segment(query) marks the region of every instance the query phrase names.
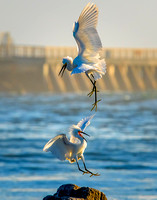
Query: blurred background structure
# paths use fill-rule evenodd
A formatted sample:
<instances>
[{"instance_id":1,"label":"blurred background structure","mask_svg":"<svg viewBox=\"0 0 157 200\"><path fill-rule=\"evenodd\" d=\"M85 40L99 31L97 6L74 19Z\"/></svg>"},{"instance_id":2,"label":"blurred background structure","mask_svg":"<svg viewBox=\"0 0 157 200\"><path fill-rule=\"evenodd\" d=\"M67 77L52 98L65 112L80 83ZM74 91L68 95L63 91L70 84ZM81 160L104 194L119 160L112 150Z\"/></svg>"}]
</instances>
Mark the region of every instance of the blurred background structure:
<instances>
[{"instance_id":1,"label":"blurred background structure","mask_svg":"<svg viewBox=\"0 0 157 200\"><path fill-rule=\"evenodd\" d=\"M10 33L6 32L7 33L0 33L0 92L17 92L21 93L38 92L53 92L57 93L64 92L81 92L88 91L91 86L88 80L84 78L85 74L79 74L71 76L69 72L66 71L63 78L58 77L58 73L62 65L62 58L68 55L74 58L76 56L77 52L75 47L66 47L32 46L15 45ZM98 81L98 88L102 91L136 91L157 90L157 49L153 48L103 48L102 57L106 58L107 68L107 72L103 79Z\"/></svg>"}]
</instances>

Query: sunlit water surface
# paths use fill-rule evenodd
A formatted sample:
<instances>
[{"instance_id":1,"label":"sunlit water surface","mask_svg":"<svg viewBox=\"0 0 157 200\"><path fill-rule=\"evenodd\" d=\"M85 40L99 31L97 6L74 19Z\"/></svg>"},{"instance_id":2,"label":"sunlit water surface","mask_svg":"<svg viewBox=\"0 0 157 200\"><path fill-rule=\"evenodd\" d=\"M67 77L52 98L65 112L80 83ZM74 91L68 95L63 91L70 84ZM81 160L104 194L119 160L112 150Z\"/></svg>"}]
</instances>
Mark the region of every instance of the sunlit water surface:
<instances>
[{"instance_id":1,"label":"sunlit water surface","mask_svg":"<svg viewBox=\"0 0 157 200\"><path fill-rule=\"evenodd\" d=\"M75 95L71 94L67 95L0 95L0 199L15 200L20 200L24 199L31 200L38 200L49 194L53 194L60 185L69 183L73 183L82 186L86 186L93 187L102 191L106 194L109 200L157 200L157 94L152 93L132 94L105 94L100 97L103 99L98 105L98 111L86 131L91 136L88 140L88 145L85 154L86 164L91 171L100 173L101 177L94 177L90 178L89 175L83 175L77 169L76 163L72 164L59 161L49 153L42 152L43 147L48 140L58 134L67 133L70 125L75 124L85 116L91 115L90 109L93 100L84 95Z\"/></svg>"}]
</instances>

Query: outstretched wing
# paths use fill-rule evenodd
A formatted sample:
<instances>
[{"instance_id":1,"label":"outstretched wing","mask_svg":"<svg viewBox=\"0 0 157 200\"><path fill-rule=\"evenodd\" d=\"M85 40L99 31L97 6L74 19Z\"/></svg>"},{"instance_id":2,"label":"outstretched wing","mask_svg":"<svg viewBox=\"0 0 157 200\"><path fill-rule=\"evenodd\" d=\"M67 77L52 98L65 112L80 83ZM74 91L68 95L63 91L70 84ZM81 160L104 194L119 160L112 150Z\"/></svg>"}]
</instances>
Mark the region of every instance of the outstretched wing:
<instances>
[{"instance_id":1,"label":"outstretched wing","mask_svg":"<svg viewBox=\"0 0 157 200\"><path fill-rule=\"evenodd\" d=\"M77 125L77 126L81 128L81 129L83 132L90 123L90 120L95 116L93 115L88 117L87 117L81 120Z\"/></svg>"},{"instance_id":2,"label":"outstretched wing","mask_svg":"<svg viewBox=\"0 0 157 200\"><path fill-rule=\"evenodd\" d=\"M43 151L47 152L50 151L59 159L61 160L65 160L67 156L68 158L69 156L71 144L65 134L61 134L59 135L58 135L52 139L44 146Z\"/></svg>"},{"instance_id":3,"label":"outstretched wing","mask_svg":"<svg viewBox=\"0 0 157 200\"><path fill-rule=\"evenodd\" d=\"M84 9L83 10L77 22L75 22L73 30L73 35L77 43L79 51L79 55L83 56L84 58L89 60L93 58L94 57L98 56L99 51L101 50L102 46L99 36L97 32L96 27L98 19L98 9L96 5L92 3L88 3Z\"/></svg>"}]
</instances>

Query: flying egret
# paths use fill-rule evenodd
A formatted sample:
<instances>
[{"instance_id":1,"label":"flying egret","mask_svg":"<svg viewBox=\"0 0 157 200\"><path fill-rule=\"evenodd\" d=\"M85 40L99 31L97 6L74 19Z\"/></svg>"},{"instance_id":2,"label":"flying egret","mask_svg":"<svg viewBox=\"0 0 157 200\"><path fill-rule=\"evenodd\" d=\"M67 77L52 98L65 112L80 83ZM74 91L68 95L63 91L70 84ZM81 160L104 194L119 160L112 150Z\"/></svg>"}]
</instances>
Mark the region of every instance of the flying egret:
<instances>
[{"instance_id":1,"label":"flying egret","mask_svg":"<svg viewBox=\"0 0 157 200\"><path fill-rule=\"evenodd\" d=\"M87 141L82 134L89 136L89 135L84 132L84 131L89 124L90 124L90 120L92 119L94 115L82 119L77 125L72 125L70 129L70 133L71 137L70 138L70 142L69 140L65 134L62 134L58 135L52 139L44 146L43 151L47 152L50 151L59 159L63 161L64 160L69 160L70 163L76 162L77 164L78 169L85 174L87 173L91 175L89 176L99 176L99 174L98 173L94 173L88 170L85 164L85 160L83 155L84 151L87 146ZM81 169L78 162L79 159L81 159L83 163L84 167L84 170Z\"/></svg>"},{"instance_id":2,"label":"flying egret","mask_svg":"<svg viewBox=\"0 0 157 200\"><path fill-rule=\"evenodd\" d=\"M75 39L78 46L78 56L73 60L70 56L64 57L62 61L63 65L59 73L59 75L63 76L66 67L68 71L71 71L71 74L75 74L84 72L91 82L93 86L92 90L91 91L87 96L91 97L95 91L95 102L91 110L96 109L97 111L97 104L100 100L97 101L97 94L96 81L101 78L105 74L106 70L106 64L104 59L100 59L100 53L102 49L102 44L96 29L96 27L98 19L98 9L96 5L92 3L88 3L83 10L78 20L73 26L73 35Z\"/></svg>"}]
</instances>

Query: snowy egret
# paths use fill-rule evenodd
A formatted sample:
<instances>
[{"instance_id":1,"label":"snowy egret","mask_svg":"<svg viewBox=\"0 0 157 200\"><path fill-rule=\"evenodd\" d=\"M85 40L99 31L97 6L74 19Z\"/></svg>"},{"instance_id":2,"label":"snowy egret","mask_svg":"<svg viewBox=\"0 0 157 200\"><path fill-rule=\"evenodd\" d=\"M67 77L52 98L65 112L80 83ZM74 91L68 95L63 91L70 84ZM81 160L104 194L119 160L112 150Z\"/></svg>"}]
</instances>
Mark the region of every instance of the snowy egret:
<instances>
[{"instance_id":1,"label":"snowy egret","mask_svg":"<svg viewBox=\"0 0 157 200\"><path fill-rule=\"evenodd\" d=\"M102 49L102 44L96 29L96 27L98 19L98 9L96 5L92 3L88 3L82 11L78 20L74 25L73 28L73 35L75 39L78 46L78 55L74 60L70 57L69 56L65 57L62 61L63 65L59 73L59 75L63 76L66 67L68 71L71 71L71 74L75 74L84 72L91 82L93 86L92 90L91 91L87 96L91 97L95 91L95 102L91 110L96 109L97 111L97 104L100 100L97 101L97 94L96 81L101 78L105 74L106 70L106 64L104 59L100 59L100 53Z\"/></svg>"},{"instance_id":2,"label":"snowy egret","mask_svg":"<svg viewBox=\"0 0 157 200\"><path fill-rule=\"evenodd\" d=\"M78 169L85 174L87 173L91 175L89 176L99 176L99 174L97 172L96 174L90 171L86 168L85 161L83 154L85 149L87 146L87 141L82 134L89 136L89 135L84 132L84 131L89 124L90 124L90 120L92 119L94 115L82 119L77 125L72 125L70 129L70 136L71 134L70 141L65 134L62 134L58 135L52 139L44 146L43 151L47 152L50 151L59 159L63 161L64 160L69 160L70 163L76 162L77 164ZM83 163L85 170L82 170L79 165L78 160L81 159Z\"/></svg>"}]
</instances>

